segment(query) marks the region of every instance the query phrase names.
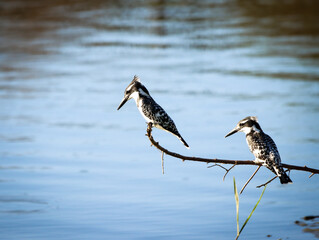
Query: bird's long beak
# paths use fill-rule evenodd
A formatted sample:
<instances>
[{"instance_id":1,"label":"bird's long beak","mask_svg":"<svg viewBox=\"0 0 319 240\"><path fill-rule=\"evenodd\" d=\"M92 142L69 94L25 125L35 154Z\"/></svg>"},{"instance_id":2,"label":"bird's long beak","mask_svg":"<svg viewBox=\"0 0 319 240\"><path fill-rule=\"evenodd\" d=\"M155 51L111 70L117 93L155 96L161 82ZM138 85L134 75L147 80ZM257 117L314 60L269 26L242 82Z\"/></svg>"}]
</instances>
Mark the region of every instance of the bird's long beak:
<instances>
[{"instance_id":1,"label":"bird's long beak","mask_svg":"<svg viewBox=\"0 0 319 240\"><path fill-rule=\"evenodd\" d=\"M234 134L240 130L236 127L228 133L225 137L225 138Z\"/></svg>"},{"instance_id":2,"label":"bird's long beak","mask_svg":"<svg viewBox=\"0 0 319 240\"><path fill-rule=\"evenodd\" d=\"M118 110L128 101L128 97L124 97L120 104L119 105L117 109Z\"/></svg>"}]
</instances>

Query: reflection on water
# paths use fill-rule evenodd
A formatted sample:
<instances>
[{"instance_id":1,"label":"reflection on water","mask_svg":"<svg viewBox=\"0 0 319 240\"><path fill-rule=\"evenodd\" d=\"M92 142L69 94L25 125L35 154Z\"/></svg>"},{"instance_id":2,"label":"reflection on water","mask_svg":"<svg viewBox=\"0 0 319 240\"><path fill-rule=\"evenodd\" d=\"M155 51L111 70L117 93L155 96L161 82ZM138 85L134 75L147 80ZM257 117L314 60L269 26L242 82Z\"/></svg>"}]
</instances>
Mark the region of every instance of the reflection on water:
<instances>
[{"instance_id":1,"label":"reflection on water","mask_svg":"<svg viewBox=\"0 0 319 240\"><path fill-rule=\"evenodd\" d=\"M197 163L183 163L167 157L165 175L161 174L160 154L150 146L145 136L146 126L133 103L128 103L121 112L116 110L125 88L135 74L139 75L154 97L172 116L182 134L190 145L192 150L186 151L173 136L154 130L154 138L169 148L188 155L237 159L252 159L242 134L226 140L222 138L232 126L247 115L257 115L264 130L275 139L284 162L319 168L319 130L317 122L319 118L319 2L314 0L306 1L198 1L193 3L185 1L61 1L12 0L0 2L0 43L0 216L0 239L71 239L232 239L235 234L235 217L231 178L221 181L223 172ZM274 183L268 187L261 204L241 237L248 239L266 239L269 234L274 238L313 239L313 235L304 233L293 222L301 216L318 214L318 180L315 175L309 181L304 173L292 172L293 186L284 186ZM261 193L253 187L271 177L271 173L265 169L260 171L241 198L241 213L251 211L252 203ZM243 184L254 170L249 167L239 167L232 172L239 184Z\"/></svg>"},{"instance_id":2,"label":"reflection on water","mask_svg":"<svg viewBox=\"0 0 319 240\"><path fill-rule=\"evenodd\" d=\"M11 202L9 203L16 202L28 203L37 204L46 204L48 203L39 200L33 199L22 198L8 197L0 197L0 202Z\"/></svg>"},{"instance_id":3,"label":"reflection on water","mask_svg":"<svg viewBox=\"0 0 319 240\"><path fill-rule=\"evenodd\" d=\"M316 221L317 218L319 218L319 216L305 216L304 218L303 216L303 221L298 221L300 220L295 221L295 224L300 226L304 228L303 231L303 232L307 233L311 233L315 235L316 238L319 238L319 230L318 225L319 227L319 222Z\"/></svg>"}]
</instances>

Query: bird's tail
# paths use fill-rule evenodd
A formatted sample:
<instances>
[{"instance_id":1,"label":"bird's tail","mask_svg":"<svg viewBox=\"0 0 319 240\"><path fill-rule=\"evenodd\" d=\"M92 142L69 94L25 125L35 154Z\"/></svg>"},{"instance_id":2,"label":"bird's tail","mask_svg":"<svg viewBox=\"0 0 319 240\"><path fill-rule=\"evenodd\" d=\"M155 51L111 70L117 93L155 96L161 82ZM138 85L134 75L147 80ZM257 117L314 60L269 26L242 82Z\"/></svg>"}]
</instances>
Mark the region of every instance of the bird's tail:
<instances>
[{"instance_id":1,"label":"bird's tail","mask_svg":"<svg viewBox=\"0 0 319 240\"><path fill-rule=\"evenodd\" d=\"M179 135L180 136L177 136L181 142L185 145L185 147L189 149L190 147L189 146L183 138Z\"/></svg>"},{"instance_id":2,"label":"bird's tail","mask_svg":"<svg viewBox=\"0 0 319 240\"><path fill-rule=\"evenodd\" d=\"M278 174L281 184L285 184L292 183L292 181L288 175L287 175L285 171L282 170L280 174L279 176Z\"/></svg>"},{"instance_id":3,"label":"bird's tail","mask_svg":"<svg viewBox=\"0 0 319 240\"><path fill-rule=\"evenodd\" d=\"M284 172L280 175L282 176L279 176L281 184L285 184L292 183L292 181L288 175Z\"/></svg>"},{"instance_id":4,"label":"bird's tail","mask_svg":"<svg viewBox=\"0 0 319 240\"><path fill-rule=\"evenodd\" d=\"M160 125L159 128L160 128L168 132L169 132L178 138L185 146L185 147L189 149L190 148L188 144L186 142L182 137L174 125L174 129L168 129L162 128Z\"/></svg>"}]
</instances>

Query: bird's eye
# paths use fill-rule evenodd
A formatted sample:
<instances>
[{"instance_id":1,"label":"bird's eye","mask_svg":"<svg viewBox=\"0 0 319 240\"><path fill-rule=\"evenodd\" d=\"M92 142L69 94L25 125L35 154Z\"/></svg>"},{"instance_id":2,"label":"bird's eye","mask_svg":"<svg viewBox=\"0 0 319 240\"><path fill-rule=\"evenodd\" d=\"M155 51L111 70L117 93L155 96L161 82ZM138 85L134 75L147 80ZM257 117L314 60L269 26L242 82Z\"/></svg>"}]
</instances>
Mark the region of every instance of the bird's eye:
<instances>
[{"instance_id":1,"label":"bird's eye","mask_svg":"<svg viewBox=\"0 0 319 240\"><path fill-rule=\"evenodd\" d=\"M239 123L239 126L243 126L245 124L243 123Z\"/></svg>"}]
</instances>

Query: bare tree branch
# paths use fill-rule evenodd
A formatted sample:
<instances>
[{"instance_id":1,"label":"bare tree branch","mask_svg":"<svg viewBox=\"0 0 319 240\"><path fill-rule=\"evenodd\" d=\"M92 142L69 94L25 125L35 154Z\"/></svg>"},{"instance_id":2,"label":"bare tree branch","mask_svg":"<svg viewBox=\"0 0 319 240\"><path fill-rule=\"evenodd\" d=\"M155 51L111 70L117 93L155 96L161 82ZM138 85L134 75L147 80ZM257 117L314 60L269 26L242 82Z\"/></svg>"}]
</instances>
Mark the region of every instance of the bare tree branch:
<instances>
[{"instance_id":1,"label":"bare tree branch","mask_svg":"<svg viewBox=\"0 0 319 240\"><path fill-rule=\"evenodd\" d=\"M154 146L162 152L173 157L178 158L184 161L192 161L210 163L230 164L235 165L249 165L262 166L262 164L261 163L257 163L251 160L230 160L220 159L214 158L214 159L195 157L185 156L168 150L163 147L157 142L154 139L152 135L152 123L149 123L148 126L147 131L147 135L149 139L153 146ZM313 174L319 174L319 169L310 168L306 166L299 166L286 164L282 163L282 167L292 170L304 171L309 172ZM235 166L231 167L232 168Z\"/></svg>"}]
</instances>

